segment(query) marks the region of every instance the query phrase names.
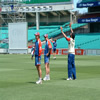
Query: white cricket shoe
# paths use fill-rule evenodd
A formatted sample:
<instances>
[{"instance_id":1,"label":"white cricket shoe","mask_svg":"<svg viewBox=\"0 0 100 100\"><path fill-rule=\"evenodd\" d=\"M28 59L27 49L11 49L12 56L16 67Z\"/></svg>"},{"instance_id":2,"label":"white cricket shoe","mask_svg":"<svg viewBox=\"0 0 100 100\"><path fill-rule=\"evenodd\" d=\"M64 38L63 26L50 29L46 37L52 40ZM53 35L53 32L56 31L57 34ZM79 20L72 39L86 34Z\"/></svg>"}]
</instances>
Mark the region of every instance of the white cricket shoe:
<instances>
[{"instance_id":1,"label":"white cricket shoe","mask_svg":"<svg viewBox=\"0 0 100 100\"><path fill-rule=\"evenodd\" d=\"M47 81L51 80L50 79L50 77L47 77Z\"/></svg>"},{"instance_id":2,"label":"white cricket shoe","mask_svg":"<svg viewBox=\"0 0 100 100\"><path fill-rule=\"evenodd\" d=\"M48 76L46 76L42 79L45 81L49 81L50 79L50 77Z\"/></svg>"},{"instance_id":3,"label":"white cricket shoe","mask_svg":"<svg viewBox=\"0 0 100 100\"><path fill-rule=\"evenodd\" d=\"M36 80L36 84L42 84L42 80L40 78L37 82Z\"/></svg>"},{"instance_id":4,"label":"white cricket shoe","mask_svg":"<svg viewBox=\"0 0 100 100\"><path fill-rule=\"evenodd\" d=\"M56 57L53 57L54 60L56 60Z\"/></svg>"},{"instance_id":5,"label":"white cricket shoe","mask_svg":"<svg viewBox=\"0 0 100 100\"><path fill-rule=\"evenodd\" d=\"M67 78L67 80L72 80L72 78Z\"/></svg>"}]
</instances>

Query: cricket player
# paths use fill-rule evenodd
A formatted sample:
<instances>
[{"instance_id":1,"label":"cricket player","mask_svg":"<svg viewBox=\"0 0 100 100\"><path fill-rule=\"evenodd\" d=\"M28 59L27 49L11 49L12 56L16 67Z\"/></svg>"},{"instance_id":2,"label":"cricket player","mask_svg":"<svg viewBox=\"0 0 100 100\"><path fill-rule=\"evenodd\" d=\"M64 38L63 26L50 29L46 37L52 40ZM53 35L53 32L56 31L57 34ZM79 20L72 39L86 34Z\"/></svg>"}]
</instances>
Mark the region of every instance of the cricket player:
<instances>
[{"instance_id":1,"label":"cricket player","mask_svg":"<svg viewBox=\"0 0 100 100\"><path fill-rule=\"evenodd\" d=\"M44 61L45 65L46 75L43 79L45 81L51 80L50 79L50 73L49 62L52 48L52 46L49 39L48 38L48 34L45 34L44 37L46 41L44 53Z\"/></svg>"},{"instance_id":2,"label":"cricket player","mask_svg":"<svg viewBox=\"0 0 100 100\"><path fill-rule=\"evenodd\" d=\"M39 79L36 83L37 84L42 84L42 77L41 64L41 56L42 50L42 46L40 38L40 35L38 31L35 35L36 40L35 45L35 47L33 51L32 59L33 61L33 56L35 52L35 65L37 69L38 73Z\"/></svg>"},{"instance_id":3,"label":"cricket player","mask_svg":"<svg viewBox=\"0 0 100 100\"><path fill-rule=\"evenodd\" d=\"M56 59L56 49L57 45L56 40L55 38L53 42L53 39L51 39L51 41L53 44L53 59Z\"/></svg>"},{"instance_id":4,"label":"cricket player","mask_svg":"<svg viewBox=\"0 0 100 100\"><path fill-rule=\"evenodd\" d=\"M74 49L75 45L75 33L74 35L73 31L71 27L71 22L69 26L71 30L70 37L70 38L67 37L63 31L63 28L61 27L60 26L61 30L61 31L63 35L66 39L68 42L68 46L69 44L68 49L68 79L66 80L73 80L71 79L75 80L76 78L76 74L75 61L75 47Z\"/></svg>"}]
</instances>

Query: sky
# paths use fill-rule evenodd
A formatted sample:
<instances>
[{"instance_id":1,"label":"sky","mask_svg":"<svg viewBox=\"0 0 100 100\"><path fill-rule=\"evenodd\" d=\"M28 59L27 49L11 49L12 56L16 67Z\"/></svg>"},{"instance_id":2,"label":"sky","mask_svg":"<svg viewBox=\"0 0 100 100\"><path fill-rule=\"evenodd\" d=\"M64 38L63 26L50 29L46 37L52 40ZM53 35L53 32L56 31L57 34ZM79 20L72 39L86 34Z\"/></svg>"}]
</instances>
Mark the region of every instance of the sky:
<instances>
[{"instance_id":1,"label":"sky","mask_svg":"<svg viewBox=\"0 0 100 100\"><path fill-rule=\"evenodd\" d=\"M81 13L86 13L87 12L87 8L77 8L76 6L79 0L73 0L74 4L74 10L72 11L79 11Z\"/></svg>"}]
</instances>

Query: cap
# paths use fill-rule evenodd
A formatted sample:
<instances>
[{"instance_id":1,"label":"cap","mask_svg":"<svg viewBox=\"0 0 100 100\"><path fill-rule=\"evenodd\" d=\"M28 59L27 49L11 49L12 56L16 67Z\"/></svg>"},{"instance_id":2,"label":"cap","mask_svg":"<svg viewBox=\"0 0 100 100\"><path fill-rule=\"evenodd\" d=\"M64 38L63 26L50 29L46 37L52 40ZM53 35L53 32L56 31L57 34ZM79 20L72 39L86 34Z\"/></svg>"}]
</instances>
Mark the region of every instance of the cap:
<instances>
[{"instance_id":1,"label":"cap","mask_svg":"<svg viewBox=\"0 0 100 100\"><path fill-rule=\"evenodd\" d=\"M45 34L44 37L48 37L48 34Z\"/></svg>"},{"instance_id":2,"label":"cap","mask_svg":"<svg viewBox=\"0 0 100 100\"><path fill-rule=\"evenodd\" d=\"M36 34L35 32L35 36L40 36L40 33L38 31Z\"/></svg>"}]
</instances>

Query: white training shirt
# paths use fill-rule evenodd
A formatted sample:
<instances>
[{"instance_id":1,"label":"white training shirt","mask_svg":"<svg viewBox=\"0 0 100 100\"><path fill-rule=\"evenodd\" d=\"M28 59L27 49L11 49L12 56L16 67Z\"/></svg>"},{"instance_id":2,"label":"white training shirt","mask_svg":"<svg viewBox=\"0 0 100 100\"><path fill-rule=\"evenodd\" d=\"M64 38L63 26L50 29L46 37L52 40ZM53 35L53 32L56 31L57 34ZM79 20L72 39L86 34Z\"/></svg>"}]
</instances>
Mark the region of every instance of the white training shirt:
<instances>
[{"instance_id":1,"label":"white training shirt","mask_svg":"<svg viewBox=\"0 0 100 100\"><path fill-rule=\"evenodd\" d=\"M68 40L68 53L73 54L75 54L75 39L74 41L71 37L69 42Z\"/></svg>"}]
</instances>

